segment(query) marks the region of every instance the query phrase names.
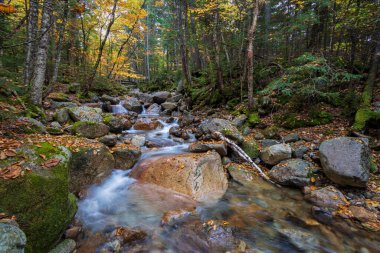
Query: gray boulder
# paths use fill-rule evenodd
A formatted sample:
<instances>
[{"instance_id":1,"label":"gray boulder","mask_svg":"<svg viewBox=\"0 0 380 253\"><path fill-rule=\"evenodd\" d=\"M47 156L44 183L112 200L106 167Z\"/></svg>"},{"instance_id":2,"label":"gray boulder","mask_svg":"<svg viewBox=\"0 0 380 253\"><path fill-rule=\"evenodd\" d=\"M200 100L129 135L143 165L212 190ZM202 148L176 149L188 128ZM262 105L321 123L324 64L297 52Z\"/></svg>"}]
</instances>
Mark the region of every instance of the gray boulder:
<instances>
[{"instance_id":1,"label":"gray boulder","mask_svg":"<svg viewBox=\"0 0 380 253\"><path fill-rule=\"evenodd\" d=\"M156 114L158 115L161 111L161 106L155 103L151 105L147 108L146 112L149 114Z\"/></svg>"},{"instance_id":2,"label":"gray boulder","mask_svg":"<svg viewBox=\"0 0 380 253\"><path fill-rule=\"evenodd\" d=\"M309 148L304 145L299 145L301 146L296 147L294 151L293 152L293 156L296 158L303 158L303 155L307 153L309 150Z\"/></svg>"},{"instance_id":3,"label":"gray boulder","mask_svg":"<svg viewBox=\"0 0 380 253\"><path fill-rule=\"evenodd\" d=\"M133 136L131 141L132 145L136 146L137 147L141 147L145 145L145 143L146 139L144 135L136 135L134 136Z\"/></svg>"},{"instance_id":4,"label":"gray boulder","mask_svg":"<svg viewBox=\"0 0 380 253\"><path fill-rule=\"evenodd\" d=\"M65 239L65 240L58 244L53 250L49 251L49 253L71 253L75 250L76 244L76 242L74 240L70 239Z\"/></svg>"},{"instance_id":5,"label":"gray boulder","mask_svg":"<svg viewBox=\"0 0 380 253\"><path fill-rule=\"evenodd\" d=\"M113 156L115 160L115 168L120 169L129 169L133 167L139 159L141 155L141 151L140 150L130 149L121 149L117 150L114 150L113 152Z\"/></svg>"},{"instance_id":6,"label":"gray boulder","mask_svg":"<svg viewBox=\"0 0 380 253\"><path fill-rule=\"evenodd\" d=\"M159 91L161 92L157 92L153 93L153 99L154 103L161 104L167 101L167 100L170 96L170 93L165 91Z\"/></svg>"},{"instance_id":7,"label":"gray boulder","mask_svg":"<svg viewBox=\"0 0 380 253\"><path fill-rule=\"evenodd\" d=\"M66 122L70 121L70 117L69 113L68 108L61 108L57 110L54 115L53 118L61 124L68 123Z\"/></svg>"},{"instance_id":8,"label":"gray boulder","mask_svg":"<svg viewBox=\"0 0 380 253\"><path fill-rule=\"evenodd\" d=\"M119 104L120 100L120 99L105 94L99 99L103 102L109 102L113 105L115 105Z\"/></svg>"},{"instance_id":9,"label":"gray boulder","mask_svg":"<svg viewBox=\"0 0 380 253\"><path fill-rule=\"evenodd\" d=\"M218 118L214 118L212 119L208 119L204 121L199 125L199 129L201 130L203 134L212 134L216 132L220 132L225 136L240 143L242 143L244 139L243 138L238 129L230 121L223 119Z\"/></svg>"},{"instance_id":10,"label":"gray boulder","mask_svg":"<svg viewBox=\"0 0 380 253\"><path fill-rule=\"evenodd\" d=\"M269 173L270 178L275 182L281 185L301 187L308 185L310 181L309 175L314 166L313 164L307 161L300 159L292 159L286 160L281 162L277 165L272 168Z\"/></svg>"},{"instance_id":11,"label":"gray boulder","mask_svg":"<svg viewBox=\"0 0 380 253\"><path fill-rule=\"evenodd\" d=\"M80 121L75 123L71 129L73 133L81 137L90 138L88 139L93 139L107 135L109 132L109 127L106 125L102 123L93 122L89 121Z\"/></svg>"},{"instance_id":12,"label":"gray boulder","mask_svg":"<svg viewBox=\"0 0 380 253\"><path fill-rule=\"evenodd\" d=\"M127 118L123 117L122 115L114 116L108 114L105 118L104 123L110 128L110 132L118 134L123 132L123 131L128 129L132 126L131 121Z\"/></svg>"},{"instance_id":13,"label":"gray boulder","mask_svg":"<svg viewBox=\"0 0 380 253\"><path fill-rule=\"evenodd\" d=\"M7 253L24 253L24 247L25 249L27 239L23 231L17 227L9 224L1 223L0 224L0 252Z\"/></svg>"},{"instance_id":14,"label":"gray boulder","mask_svg":"<svg viewBox=\"0 0 380 253\"><path fill-rule=\"evenodd\" d=\"M286 144L275 144L277 145L270 146L266 148L261 152L260 156L263 161L267 164L271 165L275 165L284 160L289 159L291 158L292 152L290 145Z\"/></svg>"},{"instance_id":15,"label":"gray boulder","mask_svg":"<svg viewBox=\"0 0 380 253\"><path fill-rule=\"evenodd\" d=\"M46 133L46 127L39 121L35 119L27 117L21 117L17 119L17 125L23 133Z\"/></svg>"},{"instance_id":16,"label":"gray boulder","mask_svg":"<svg viewBox=\"0 0 380 253\"><path fill-rule=\"evenodd\" d=\"M116 145L118 140L118 136L113 134L109 134L111 135L106 135L100 138L99 141L109 147L112 147Z\"/></svg>"},{"instance_id":17,"label":"gray boulder","mask_svg":"<svg viewBox=\"0 0 380 253\"><path fill-rule=\"evenodd\" d=\"M370 150L365 141L359 138L341 137L325 141L321 144L319 150L320 158L323 169L324 172L329 179L338 184L345 186L366 187L369 178L370 164Z\"/></svg>"},{"instance_id":18,"label":"gray boulder","mask_svg":"<svg viewBox=\"0 0 380 253\"><path fill-rule=\"evenodd\" d=\"M123 106L130 111L136 112L137 113L141 113L142 111L142 106L138 99L134 97L129 97L124 100Z\"/></svg>"},{"instance_id":19,"label":"gray boulder","mask_svg":"<svg viewBox=\"0 0 380 253\"><path fill-rule=\"evenodd\" d=\"M171 111L175 110L178 106L178 104L173 102L165 102L161 104L162 108L165 110Z\"/></svg>"},{"instance_id":20,"label":"gray boulder","mask_svg":"<svg viewBox=\"0 0 380 253\"><path fill-rule=\"evenodd\" d=\"M290 143L299 141L300 139L299 135L297 133L294 133L290 134L284 137L283 140L286 143Z\"/></svg>"},{"instance_id":21,"label":"gray boulder","mask_svg":"<svg viewBox=\"0 0 380 253\"><path fill-rule=\"evenodd\" d=\"M99 123L103 121L103 119L101 115L102 111L100 108L95 108L84 106L80 106L82 107L76 107L68 108L69 114L72 120L76 122L79 121L86 121L99 122Z\"/></svg>"},{"instance_id":22,"label":"gray boulder","mask_svg":"<svg viewBox=\"0 0 380 253\"><path fill-rule=\"evenodd\" d=\"M227 154L227 148L225 144L226 143L206 143L194 142L196 143L192 143L189 147L189 151L195 153L203 153L207 152L211 150L214 150L222 156L226 156Z\"/></svg>"},{"instance_id":23,"label":"gray boulder","mask_svg":"<svg viewBox=\"0 0 380 253\"><path fill-rule=\"evenodd\" d=\"M348 204L348 202L345 197L339 190L332 186L328 186L323 188L312 191L310 190L311 191L306 190L305 194L305 198L313 204L320 207L327 208L336 209L342 206L344 206Z\"/></svg>"},{"instance_id":24,"label":"gray boulder","mask_svg":"<svg viewBox=\"0 0 380 253\"><path fill-rule=\"evenodd\" d=\"M232 122L235 126L239 127L243 126L243 125L246 121L249 118L244 114L242 114L234 118L234 120Z\"/></svg>"}]
</instances>

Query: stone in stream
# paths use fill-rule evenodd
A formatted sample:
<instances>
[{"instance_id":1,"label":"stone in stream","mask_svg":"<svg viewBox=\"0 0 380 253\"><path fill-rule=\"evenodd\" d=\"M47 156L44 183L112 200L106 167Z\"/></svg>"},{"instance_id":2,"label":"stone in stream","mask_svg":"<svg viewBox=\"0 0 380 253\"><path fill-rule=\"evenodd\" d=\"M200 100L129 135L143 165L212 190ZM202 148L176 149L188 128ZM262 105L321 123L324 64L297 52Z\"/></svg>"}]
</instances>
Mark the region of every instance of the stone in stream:
<instances>
[{"instance_id":1,"label":"stone in stream","mask_svg":"<svg viewBox=\"0 0 380 253\"><path fill-rule=\"evenodd\" d=\"M145 145L146 139L144 135L137 135L133 136L131 141L132 145L136 146L137 147L141 147Z\"/></svg>"},{"instance_id":2,"label":"stone in stream","mask_svg":"<svg viewBox=\"0 0 380 253\"><path fill-rule=\"evenodd\" d=\"M205 154L188 154L172 155L150 158L143 161L131 172L130 176L138 180L143 183L149 183L158 185L192 197L198 201L203 201L216 200L223 196L228 186L228 182L221 161L220 155L216 151L212 151Z\"/></svg>"},{"instance_id":3,"label":"stone in stream","mask_svg":"<svg viewBox=\"0 0 380 253\"><path fill-rule=\"evenodd\" d=\"M79 121L89 121L101 123L103 121L103 117L101 116L102 110L99 108L94 108L86 106L81 106L79 107L72 107L68 108L68 111L70 116L72 120L76 122Z\"/></svg>"},{"instance_id":4,"label":"stone in stream","mask_svg":"<svg viewBox=\"0 0 380 253\"><path fill-rule=\"evenodd\" d=\"M109 134L111 135L107 135L100 138L99 139L100 142L109 147L112 147L116 145L118 140L118 136L113 134Z\"/></svg>"},{"instance_id":5,"label":"stone in stream","mask_svg":"<svg viewBox=\"0 0 380 253\"><path fill-rule=\"evenodd\" d=\"M140 150L130 149L118 149L113 151L113 156L115 160L115 168L120 169L129 169L133 167L141 156L141 152Z\"/></svg>"},{"instance_id":6,"label":"stone in stream","mask_svg":"<svg viewBox=\"0 0 380 253\"><path fill-rule=\"evenodd\" d=\"M73 153L72 159L70 161L70 187L71 191L75 192L79 192L89 186L96 183L100 183L104 179L110 175L115 165L115 160L109 149L103 145L99 145L99 147L84 147L80 148L78 152Z\"/></svg>"},{"instance_id":7,"label":"stone in stream","mask_svg":"<svg viewBox=\"0 0 380 253\"><path fill-rule=\"evenodd\" d=\"M132 125L130 120L122 115L120 115L114 116L110 114L106 114L106 115L104 118L104 123L110 128L110 132L118 134L124 132L122 131L126 130L133 126Z\"/></svg>"},{"instance_id":8,"label":"stone in stream","mask_svg":"<svg viewBox=\"0 0 380 253\"><path fill-rule=\"evenodd\" d=\"M74 124L71 129L73 133L81 137L92 139L98 138L107 135L109 132L109 127L106 125L102 123L87 121L79 121Z\"/></svg>"},{"instance_id":9,"label":"stone in stream","mask_svg":"<svg viewBox=\"0 0 380 253\"><path fill-rule=\"evenodd\" d=\"M17 153L22 156L24 163L15 168L15 158L10 158L3 160L0 166L0 170L13 164L14 171L23 170L23 175L13 179L6 179L0 178L0 212L15 215L21 228L25 233L27 240L18 229L7 226L5 229L13 234L4 233L7 231L0 231L0 252L20 252L25 244L26 240L28 252L48 252L51 247L60 239L62 232L66 227L74 216L76 212L76 200L69 190L69 163L71 156L71 152L65 147L56 147L51 144L46 142L42 142L38 146L23 146L17 149ZM4 250L5 244L13 242L19 245L12 249ZM1 228L6 225L0 224ZM44 159L40 158L43 154Z\"/></svg>"},{"instance_id":10,"label":"stone in stream","mask_svg":"<svg viewBox=\"0 0 380 253\"><path fill-rule=\"evenodd\" d=\"M161 104L167 101L167 100L170 96L170 93L166 91L161 91L153 93L153 99L154 103Z\"/></svg>"},{"instance_id":11,"label":"stone in stream","mask_svg":"<svg viewBox=\"0 0 380 253\"><path fill-rule=\"evenodd\" d=\"M210 143L194 142L196 143L192 143L189 147L189 152L198 153L204 153L211 150L214 150L222 156L226 156L227 154L227 148L225 143L224 142L218 143Z\"/></svg>"},{"instance_id":12,"label":"stone in stream","mask_svg":"<svg viewBox=\"0 0 380 253\"><path fill-rule=\"evenodd\" d=\"M178 106L178 104L177 103L169 102L164 102L166 103L162 103L161 105L164 110L171 111L175 110Z\"/></svg>"},{"instance_id":13,"label":"stone in stream","mask_svg":"<svg viewBox=\"0 0 380 253\"><path fill-rule=\"evenodd\" d=\"M135 123L133 127L134 127L135 130L154 130L158 128L162 128L162 124L157 120L148 118L139 118Z\"/></svg>"},{"instance_id":14,"label":"stone in stream","mask_svg":"<svg viewBox=\"0 0 380 253\"><path fill-rule=\"evenodd\" d=\"M320 189L314 190L313 191L305 187L305 198L313 204L319 207L325 208L337 209L342 206L346 206L349 203L343 194L337 189L333 186L327 186L325 187Z\"/></svg>"},{"instance_id":15,"label":"stone in stream","mask_svg":"<svg viewBox=\"0 0 380 253\"><path fill-rule=\"evenodd\" d=\"M327 177L336 183L345 186L366 187L369 178L370 164L370 150L367 144L362 139L358 138L341 137L325 141L320 145L319 152L323 170Z\"/></svg>"},{"instance_id":16,"label":"stone in stream","mask_svg":"<svg viewBox=\"0 0 380 253\"><path fill-rule=\"evenodd\" d=\"M183 97L183 95L181 94L175 94L173 95L167 99L167 103L168 102L178 103Z\"/></svg>"},{"instance_id":17,"label":"stone in stream","mask_svg":"<svg viewBox=\"0 0 380 253\"><path fill-rule=\"evenodd\" d=\"M278 232L284 237L288 239L290 243L303 252L312 253L320 252L320 248L319 250L320 245L319 240L312 234L311 233L296 229L279 229Z\"/></svg>"},{"instance_id":18,"label":"stone in stream","mask_svg":"<svg viewBox=\"0 0 380 253\"><path fill-rule=\"evenodd\" d=\"M147 108L146 113L149 114L156 114L158 115L161 111L162 107L161 109L161 106L155 103L151 105Z\"/></svg>"},{"instance_id":19,"label":"stone in stream","mask_svg":"<svg viewBox=\"0 0 380 253\"><path fill-rule=\"evenodd\" d=\"M224 136L240 143L242 143L244 140L243 136L242 136L237 128L230 121L223 119L218 118L214 118L212 119L208 119L202 122L199 126L199 128L203 134L212 134L216 132L221 132Z\"/></svg>"},{"instance_id":20,"label":"stone in stream","mask_svg":"<svg viewBox=\"0 0 380 253\"><path fill-rule=\"evenodd\" d=\"M24 249L26 245L27 239L23 231L17 227L9 224L0 223L0 252L7 253L24 253Z\"/></svg>"},{"instance_id":21,"label":"stone in stream","mask_svg":"<svg viewBox=\"0 0 380 253\"><path fill-rule=\"evenodd\" d=\"M115 105L119 104L120 100L119 98L113 97L105 94L104 93L100 99L103 102L109 102L113 105Z\"/></svg>"},{"instance_id":22,"label":"stone in stream","mask_svg":"<svg viewBox=\"0 0 380 253\"><path fill-rule=\"evenodd\" d=\"M65 240L58 244L55 248L48 252L51 253L71 253L75 250L76 246L76 242L74 240L70 239L65 239Z\"/></svg>"},{"instance_id":23,"label":"stone in stream","mask_svg":"<svg viewBox=\"0 0 380 253\"><path fill-rule=\"evenodd\" d=\"M267 164L271 165L275 165L284 160L289 159L291 158L292 152L290 145L286 144L275 144L277 145L270 146L266 148L261 152L260 156L263 161Z\"/></svg>"},{"instance_id":24,"label":"stone in stream","mask_svg":"<svg viewBox=\"0 0 380 253\"><path fill-rule=\"evenodd\" d=\"M123 106L130 111L136 112L137 113L141 113L142 111L142 106L138 99L134 97L126 97L124 101Z\"/></svg>"},{"instance_id":25,"label":"stone in stream","mask_svg":"<svg viewBox=\"0 0 380 253\"><path fill-rule=\"evenodd\" d=\"M281 162L272 168L269 173L270 178L275 182L281 185L289 186L302 187L308 185L310 182L309 174L310 174L315 166L311 163L307 161L300 159L292 159L286 160Z\"/></svg>"}]
</instances>

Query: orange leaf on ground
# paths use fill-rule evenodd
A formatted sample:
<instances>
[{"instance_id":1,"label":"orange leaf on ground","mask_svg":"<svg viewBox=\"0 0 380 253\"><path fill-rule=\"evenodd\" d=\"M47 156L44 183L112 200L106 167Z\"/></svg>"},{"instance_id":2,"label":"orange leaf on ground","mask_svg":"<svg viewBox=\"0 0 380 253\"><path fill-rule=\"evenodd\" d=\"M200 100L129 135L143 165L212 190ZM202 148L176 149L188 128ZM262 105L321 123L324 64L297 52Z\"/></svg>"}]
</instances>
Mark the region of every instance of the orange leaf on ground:
<instances>
[{"instance_id":1,"label":"orange leaf on ground","mask_svg":"<svg viewBox=\"0 0 380 253\"><path fill-rule=\"evenodd\" d=\"M5 179L14 179L20 176L21 174L22 169L21 168L19 165L12 165L8 167L1 170L0 171L0 178Z\"/></svg>"},{"instance_id":2,"label":"orange leaf on ground","mask_svg":"<svg viewBox=\"0 0 380 253\"><path fill-rule=\"evenodd\" d=\"M42 167L47 168L45 169L53 167L59 164L61 160L56 158L52 159L51 159L47 161L42 164Z\"/></svg>"}]
</instances>

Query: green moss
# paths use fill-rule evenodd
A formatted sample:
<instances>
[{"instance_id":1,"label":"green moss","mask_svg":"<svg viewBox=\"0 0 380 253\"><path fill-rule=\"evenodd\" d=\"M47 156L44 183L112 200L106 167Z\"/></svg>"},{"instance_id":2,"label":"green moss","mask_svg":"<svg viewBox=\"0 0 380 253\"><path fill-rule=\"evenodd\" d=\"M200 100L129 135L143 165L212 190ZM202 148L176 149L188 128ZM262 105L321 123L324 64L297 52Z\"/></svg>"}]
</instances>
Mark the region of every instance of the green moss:
<instances>
[{"instance_id":1,"label":"green moss","mask_svg":"<svg viewBox=\"0 0 380 253\"><path fill-rule=\"evenodd\" d=\"M270 126L263 130L263 134L265 137L266 138L271 139L275 138L279 138L280 137L279 134L280 129L276 126Z\"/></svg>"},{"instance_id":2,"label":"green moss","mask_svg":"<svg viewBox=\"0 0 380 253\"><path fill-rule=\"evenodd\" d=\"M376 164L376 160L374 156L371 156L370 159L370 172L375 173L378 171L378 168Z\"/></svg>"},{"instance_id":3,"label":"green moss","mask_svg":"<svg viewBox=\"0 0 380 253\"><path fill-rule=\"evenodd\" d=\"M91 125L95 125L99 124L98 122L88 121L79 121L75 123L74 123L71 129L74 133L75 133L78 127L80 126Z\"/></svg>"},{"instance_id":4,"label":"green moss","mask_svg":"<svg viewBox=\"0 0 380 253\"><path fill-rule=\"evenodd\" d=\"M248 118L247 122L248 122L250 126L254 126L259 123L260 123L260 117L258 113L256 112L252 113L251 113Z\"/></svg>"},{"instance_id":5,"label":"green moss","mask_svg":"<svg viewBox=\"0 0 380 253\"><path fill-rule=\"evenodd\" d=\"M66 102L70 100L69 96L67 94L60 92L53 92L48 95L48 99L49 98L55 101L60 102Z\"/></svg>"},{"instance_id":6,"label":"green moss","mask_svg":"<svg viewBox=\"0 0 380 253\"><path fill-rule=\"evenodd\" d=\"M103 121L105 124L109 124L114 117L112 114L106 114L104 115L103 116Z\"/></svg>"},{"instance_id":7,"label":"green moss","mask_svg":"<svg viewBox=\"0 0 380 253\"><path fill-rule=\"evenodd\" d=\"M46 155L46 159L58 157L62 158L61 162L55 167L48 169L35 169L31 172L27 172L24 176L13 180L0 180L0 212L4 212L10 214L15 215L22 230L26 233L27 239L27 243L26 252L48 252L51 247L56 243L66 226L68 225L76 211L76 202L72 195L69 195L68 180L69 175L68 164L68 158L69 154L60 148L57 148L48 143L41 143L41 147L26 148L22 151L28 156L27 163L35 166L30 166L34 168L43 161L39 154Z\"/></svg>"},{"instance_id":8,"label":"green moss","mask_svg":"<svg viewBox=\"0 0 380 253\"><path fill-rule=\"evenodd\" d=\"M259 151L257 143L253 140L249 141L244 141L242 147L242 148L246 154L252 158L257 158L259 155Z\"/></svg>"},{"instance_id":9,"label":"green moss","mask_svg":"<svg viewBox=\"0 0 380 253\"><path fill-rule=\"evenodd\" d=\"M355 122L352 128L355 131L360 131L364 130L366 126L368 121L373 120L375 121L380 120L380 112L376 112L372 111L369 109L364 109L362 108L358 110L355 116Z\"/></svg>"},{"instance_id":10,"label":"green moss","mask_svg":"<svg viewBox=\"0 0 380 253\"><path fill-rule=\"evenodd\" d=\"M298 128L315 126L320 125L331 123L333 118L331 114L321 110L320 112L314 109L309 112L309 114L307 118L300 117L299 118L297 113L289 113L275 116L274 120L276 124L280 125L282 127L289 129L294 129Z\"/></svg>"},{"instance_id":11,"label":"green moss","mask_svg":"<svg viewBox=\"0 0 380 253\"><path fill-rule=\"evenodd\" d=\"M232 99L227 102L227 106L230 108L234 108L236 106L240 103L240 99L238 98L234 98Z\"/></svg>"}]
</instances>

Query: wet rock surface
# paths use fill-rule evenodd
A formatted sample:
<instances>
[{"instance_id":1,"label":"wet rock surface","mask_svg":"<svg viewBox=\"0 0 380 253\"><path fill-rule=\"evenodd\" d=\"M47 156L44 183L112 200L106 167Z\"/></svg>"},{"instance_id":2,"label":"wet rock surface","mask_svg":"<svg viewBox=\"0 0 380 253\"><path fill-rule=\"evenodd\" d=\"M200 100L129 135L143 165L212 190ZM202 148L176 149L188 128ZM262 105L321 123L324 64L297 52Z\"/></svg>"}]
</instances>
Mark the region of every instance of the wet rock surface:
<instances>
[{"instance_id":1,"label":"wet rock surface","mask_svg":"<svg viewBox=\"0 0 380 253\"><path fill-rule=\"evenodd\" d=\"M312 163L305 161L301 159L292 159L286 160L281 162L272 168L269 173L270 178L277 183L281 185L299 187L307 186L310 182L310 178L309 178L313 168L316 167Z\"/></svg>"}]
</instances>

